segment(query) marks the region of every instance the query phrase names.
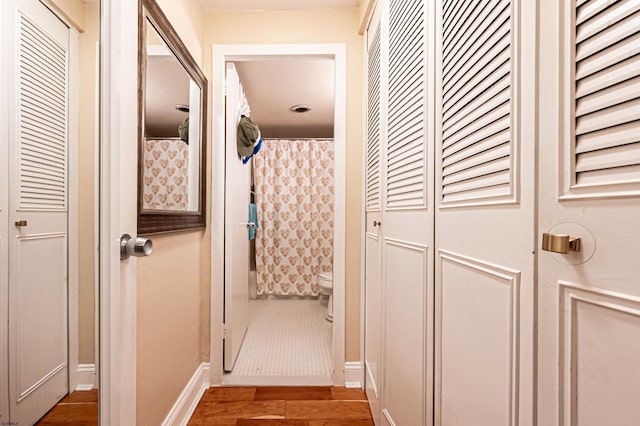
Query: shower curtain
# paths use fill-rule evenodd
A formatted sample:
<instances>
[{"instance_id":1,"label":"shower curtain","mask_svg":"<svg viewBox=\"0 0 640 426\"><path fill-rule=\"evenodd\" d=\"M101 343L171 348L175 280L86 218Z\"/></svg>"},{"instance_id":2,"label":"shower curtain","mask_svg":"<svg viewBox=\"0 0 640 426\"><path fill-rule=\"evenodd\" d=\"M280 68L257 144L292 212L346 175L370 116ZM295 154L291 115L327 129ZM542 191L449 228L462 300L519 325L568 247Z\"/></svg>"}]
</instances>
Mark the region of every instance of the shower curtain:
<instances>
[{"instance_id":1,"label":"shower curtain","mask_svg":"<svg viewBox=\"0 0 640 426\"><path fill-rule=\"evenodd\" d=\"M318 273L332 271L333 248L334 162L334 140L264 140L262 149L253 161L255 181L255 192L260 226L256 235L257 294L262 295L319 295Z\"/></svg>"}]
</instances>

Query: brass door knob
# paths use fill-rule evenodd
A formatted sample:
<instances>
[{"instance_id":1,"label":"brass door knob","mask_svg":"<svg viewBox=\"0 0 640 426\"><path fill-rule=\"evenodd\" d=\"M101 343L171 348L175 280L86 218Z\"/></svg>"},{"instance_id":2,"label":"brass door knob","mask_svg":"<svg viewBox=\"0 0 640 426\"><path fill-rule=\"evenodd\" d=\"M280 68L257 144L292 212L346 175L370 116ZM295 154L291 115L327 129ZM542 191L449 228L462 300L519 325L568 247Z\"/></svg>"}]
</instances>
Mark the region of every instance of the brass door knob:
<instances>
[{"instance_id":1,"label":"brass door knob","mask_svg":"<svg viewBox=\"0 0 640 426\"><path fill-rule=\"evenodd\" d=\"M18 227L24 227L28 224L26 220L21 220L19 221L15 221L15 226Z\"/></svg>"},{"instance_id":2,"label":"brass door knob","mask_svg":"<svg viewBox=\"0 0 640 426\"><path fill-rule=\"evenodd\" d=\"M579 252L581 247L581 242L580 237L574 237L564 234L543 233L542 244L542 250L551 252L567 254L571 251Z\"/></svg>"},{"instance_id":3,"label":"brass door knob","mask_svg":"<svg viewBox=\"0 0 640 426\"><path fill-rule=\"evenodd\" d=\"M382 222L380 221L373 221L373 225L374 227L379 226L383 225L382 224Z\"/></svg>"}]
</instances>

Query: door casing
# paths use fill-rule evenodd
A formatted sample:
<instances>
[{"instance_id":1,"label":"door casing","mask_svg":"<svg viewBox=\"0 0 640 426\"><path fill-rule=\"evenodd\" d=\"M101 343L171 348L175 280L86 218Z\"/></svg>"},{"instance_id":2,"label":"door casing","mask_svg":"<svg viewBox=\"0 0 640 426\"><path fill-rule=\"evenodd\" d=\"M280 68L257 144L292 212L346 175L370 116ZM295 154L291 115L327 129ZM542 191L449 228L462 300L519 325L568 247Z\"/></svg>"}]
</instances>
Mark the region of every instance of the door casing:
<instances>
[{"instance_id":1,"label":"door casing","mask_svg":"<svg viewBox=\"0 0 640 426\"><path fill-rule=\"evenodd\" d=\"M211 385L221 385L223 377L223 323L224 277L224 215L225 173L224 169L225 155L225 96L224 92L225 68L226 61L236 61L293 58L301 59L333 58L335 65L335 106L334 127L335 151L334 256L333 272L334 276L333 298L334 308L333 333L333 362L334 370L333 385L344 385L345 345L345 274L346 190L346 46L342 44L249 44L245 45L212 45L212 147L211 151L212 177L211 218L211 312L210 345Z\"/></svg>"}]
</instances>

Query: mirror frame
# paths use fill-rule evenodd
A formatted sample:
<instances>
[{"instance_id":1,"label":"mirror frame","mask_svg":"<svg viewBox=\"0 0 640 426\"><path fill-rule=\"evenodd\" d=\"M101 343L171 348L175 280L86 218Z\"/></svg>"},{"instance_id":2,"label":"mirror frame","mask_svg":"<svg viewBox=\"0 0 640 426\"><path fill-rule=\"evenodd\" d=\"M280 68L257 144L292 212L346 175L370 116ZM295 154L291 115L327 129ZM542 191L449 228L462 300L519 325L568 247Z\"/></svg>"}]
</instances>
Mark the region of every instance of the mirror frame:
<instances>
[{"instance_id":1,"label":"mirror frame","mask_svg":"<svg viewBox=\"0 0 640 426\"><path fill-rule=\"evenodd\" d=\"M206 207L206 181L205 177L206 165L207 121L207 80L204 74L155 0L140 0L138 6L138 202L137 231L139 235L145 235L201 229L205 228ZM192 79L201 89L200 103L201 121L199 160L199 190L198 211L143 210L143 182L144 162L146 73L146 36L145 32L147 18Z\"/></svg>"}]
</instances>

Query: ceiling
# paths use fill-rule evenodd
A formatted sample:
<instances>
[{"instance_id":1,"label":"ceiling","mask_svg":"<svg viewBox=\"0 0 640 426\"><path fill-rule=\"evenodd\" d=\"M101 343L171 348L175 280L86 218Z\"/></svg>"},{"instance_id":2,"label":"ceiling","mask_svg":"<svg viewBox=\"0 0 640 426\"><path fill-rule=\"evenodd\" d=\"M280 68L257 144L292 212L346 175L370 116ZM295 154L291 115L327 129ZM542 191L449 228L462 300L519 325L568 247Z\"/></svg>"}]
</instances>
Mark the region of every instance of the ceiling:
<instances>
[{"instance_id":1,"label":"ceiling","mask_svg":"<svg viewBox=\"0 0 640 426\"><path fill-rule=\"evenodd\" d=\"M210 11L226 11L249 10L276 10L299 9L329 8L352 7L357 7L360 0L201 0L204 9Z\"/></svg>"},{"instance_id":2,"label":"ceiling","mask_svg":"<svg viewBox=\"0 0 640 426\"><path fill-rule=\"evenodd\" d=\"M189 93L190 77L174 56L150 56L147 61L145 113L145 136L167 138L179 136L178 127L187 116L187 113L179 111L174 107L178 104L189 104Z\"/></svg>"},{"instance_id":3,"label":"ceiling","mask_svg":"<svg viewBox=\"0 0 640 426\"><path fill-rule=\"evenodd\" d=\"M263 138L322 138L333 137L334 105L334 61L330 59L298 60L283 59L279 60L235 62L236 67L251 109L251 117L259 125ZM295 113L289 109L296 104L309 104L313 109L306 113Z\"/></svg>"}]
</instances>

